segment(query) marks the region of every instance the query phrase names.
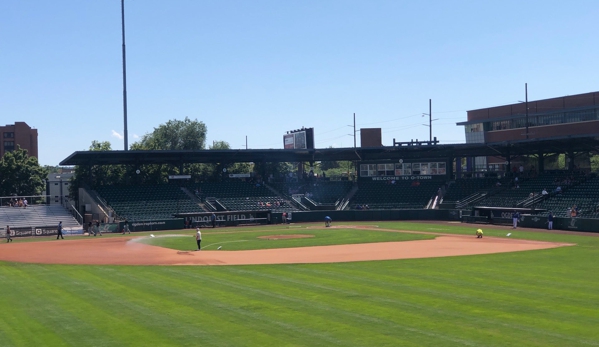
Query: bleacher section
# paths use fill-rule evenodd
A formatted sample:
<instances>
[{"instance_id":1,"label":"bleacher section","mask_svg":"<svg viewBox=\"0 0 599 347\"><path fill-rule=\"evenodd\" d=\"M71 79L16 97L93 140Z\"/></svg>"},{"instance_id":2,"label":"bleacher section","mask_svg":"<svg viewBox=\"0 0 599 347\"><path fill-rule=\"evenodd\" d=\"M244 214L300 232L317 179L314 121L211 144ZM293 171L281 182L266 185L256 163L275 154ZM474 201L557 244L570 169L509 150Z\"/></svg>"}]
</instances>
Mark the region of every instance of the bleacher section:
<instances>
[{"instance_id":1,"label":"bleacher section","mask_svg":"<svg viewBox=\"0 0 599 347\"><path fill-rule=\"evenodd\" d=\"M351 200L350 205L352 209L361 206L367 205L371 209L399 209L424 208L429 201L437 192L443 183L438 181L426 181L396 181L393 183L390 181L362 181L358 183L359 189Z\"/></svg>"},{"instance_id":2,"label":"bleacher section","mask_svg":"<svg viewBox=\"0 0 599 347\"><path fill-rule=\"evenodd\" d=\"M262 184L239 181L231 181L229 182L211 182L195 184L188 184L187 187L190 191L196 193L203 201L206 197L227 198L256 197L269 196L275 195Z\"/></svg>"},{"instance_id":3,"label":"bleacher section","mask_svg":"<svg viewBox=\"0 0 599 347\"><path fill-rule=\"evenodd\" d=\"M353 182L349 181L334 181L312 180L314 181L304 182L284 183L286 182L272 183L271 185L280 192L285 195L290 196L294 194L303 194L317 204L332 205L346 196L353 186Z\"/></svg>"},{"instance_id":4,"label":"bleacher section","mask_svg":"<svg viewBox=\"0 0 599 347\"><path fill-rule=\"evenodd\" d=\"M298 209L291 205L284 199L278 196L269 189L264 184L239 181L229 181L227 182L214 182L195 184L190 184L186 187L203 201L209 198L215 198L222 206L228 210L271 210L279 212L284 212L297 211Z\"/></svg>"},{"instance_id":5,"label":"bleacher section","mask_svg":"<svg viewBox=\"0 0 599 347\"><path fill-rule=\"evenodd\" d=\"M105 200L107 204L113 208L120 219L126 219L130 221L170 219L174 213L197 212L204 212L198 204L194 203L191 199L179 186L172 184L165 184L163 185L131 186L101 186L96 189L99 195Z\"/></svg>"},{"instance_id":6,"label":"bleacher section","mask_svg":"<svg viewBox=\"0 0 599 347\"><path fill-rule=\"evenodd\" d=\"M556 178L556 175L551 173L547 173L534 178L523 178L518 180L518 182L514 182L503 185L503 189L491 196L480 201L478 201L471 205L481 206L504 207L518 207L519 203L529 198L530 194L540 195L542 190L545 188L549 189L554 186L553 183Z\"/></svg>"},{"instance_id":7,"label":"bleacher section","mask_svg":"<svg viewBox=\"0 0 599 347\"><path fill-rule=\"evenodd\" d=\"M561 194L553 193L548 199L540 203L538 207L552 212L555 217L571 217L571 208L576 205L579 210L578 217L587 218L599 218L599 177L594 177L578 185L566 188ZM546 216L549 212L545 212L541 214Z\"/></svg>"},{"instance_id":8,"label":"bleacher section","mask_svg":"<svg viewBox=\"0 0 599 347\"><path fill-rule=\"evenodd\" d=\"M461 179L457 179L449 187L444 197L444 201L459 201L467 197L479 192L484 191L495 189L497 184L498 180L497 178L465 178Z\"/></svg>"},{"instance_id":9,"label":"bleacher section","mask_svg":"<svg viewBox=\"0 0 599 347\"><path fill-rule=\"evenodd\" d=\"M297 209L289 204L282 198L274 196L269 196L265 197L256 197L234 198L222 198L217 200L229 211L241 210L245 211L252 210L270 210L280 212L287 212L296 211Z\"/></svg>"},{"instance_id":10,"label":"bleacher section","mask_svg":"<svg viewBox=\"0 0 599 347\"><path fill-rule=\"evenodd\" d=\"M5 207L0 207L0 227L5 229L8 224L11 228L14 228L52 226L57 226L61 220L64 228L79 228L80 224L76 221L62 205L31 205L27 208Z\"/></svg>"}]
</instances>

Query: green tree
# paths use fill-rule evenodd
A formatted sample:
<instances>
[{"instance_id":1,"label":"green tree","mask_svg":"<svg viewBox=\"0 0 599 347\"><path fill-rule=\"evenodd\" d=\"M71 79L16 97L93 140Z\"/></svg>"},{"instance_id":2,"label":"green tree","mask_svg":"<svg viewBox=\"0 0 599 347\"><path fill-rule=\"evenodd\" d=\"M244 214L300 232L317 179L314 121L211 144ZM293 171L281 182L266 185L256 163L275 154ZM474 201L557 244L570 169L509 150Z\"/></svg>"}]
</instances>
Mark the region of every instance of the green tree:
<instances>
[{"instance_id":1,"label":"green tree","mask_svg":"<svg viewBox=\"0 0 599 347\"><path fill-rule=\"evenodd\" d=\"M126 182L126 174L127 168L122 165L79 165L75 167L75 174L71 179L71 183L69 189L70 196L78 200L78 188L82 187L85 184L92 188L102 185L106 185L117 184ZM112 151L111 143L107 141L102 142L94 140L90 146L88 151Z\"/></svg>"},{"instance_id":2,"label":"green tree","mask_svg":"<svg viewBox=\"0 0 599 347\"><path fill-rule=\"evenodd\" d=\"M205 148L205 143L207 130L206 125L202 122L197 120L191 120L186 117L183 121L179 120L169 120L167 123L159 125L154 131L143 136L139 142L132 144L131 149L134 150L138 149L145 150L201 150Z\"/></svg>"},{"instance_id":3,"label":"green tree","mask_svg":"<svg viewBox=\"0 0 599 347\"><path fill-rule=\"evenodd\" d=\"M590 159L591 171L594 172L599 172L599 154L594 154Z\"/></svg>"},{"instance_id":4,"label":"green tree","mask_svg":"<svg viewBox=\"0 0 599 347\"><path fill-rule=\"evenodd\" d=\"M39 165L37 158L28 155L26 150L17 146L16 150L10 152L6 152L0 160L0 196L7 196L15 194L21 196L39 195L45 192L45 180L48 174L48 170Z\"/></svg>"},{"instance_id":5,"label":"green tree","mask_svg":"<svg viewBox=\"0 0 599 347\"><path fill-rule=\"evenodd\" d=\"M166 123L154 128L154 131L143 136L140 141L132 144L130 150L201 150L205 149L205 143L207 128L203 122L197 120L191 120L187 117L183 120L170 120ZM168 181L168 174L183 174L178 167L171 165L150 164L127 169L126 180L130 180L137 183L163 183ZM195 177L206 175L206 166L199 164L187 164L185 167L187 172L191 174Z\"/></svg>"},{"instance_id":6,"label":"green tree","mask_svg":"<svg viewBox=\"0 0 599 347\"><path fill-rule=\"evenodd\" d=\"M215 163L213 164L191 164L195 167L195 171L201 173L197 176L201 179L221 180L229 174L240 173L251 173L253 169L252 163ZM225 141L214 141L210 147L209 145L209 150L230 150L230 144ZM226 168L226 172L222 170Z\"/></svg>"}]
</instances>

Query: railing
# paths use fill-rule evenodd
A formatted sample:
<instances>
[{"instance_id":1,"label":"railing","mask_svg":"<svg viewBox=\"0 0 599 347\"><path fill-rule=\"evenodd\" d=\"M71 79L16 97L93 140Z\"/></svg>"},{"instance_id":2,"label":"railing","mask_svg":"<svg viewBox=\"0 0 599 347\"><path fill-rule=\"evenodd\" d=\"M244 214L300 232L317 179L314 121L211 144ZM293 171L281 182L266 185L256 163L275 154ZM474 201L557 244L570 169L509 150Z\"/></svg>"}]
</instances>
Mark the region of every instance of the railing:
<instances>
[{"instance_id":1,"label":"railing","mask_svg":"<svg viewBox=\"0 0 599 347\"><path fill-rule=\"evenodd\" d=\"M117 215L115 210L111 208L107 202L97 193L97 191L90 189L86 187L86 188L92 199L96 202L98 207L104 214L107 219L109 215L106 211L112 212L112 214L115 220L119 219L119 216Z\"/></svg>"},{"instance_id":2,"label":"railing","mask_svg":"<svg viewBox=\"0 0 599 347\"><path fill-rule=\"evenodd\" d=\"M487 196L487 195L488 194L484 193L477 192L461 200L456 202L456 208L460 209L468 205L469 204L480 200Z\"/></svg>"},{"instance_id":3,"label":"railing","mask_svg":"<svg viewBox=\"0 0 599 347\"><path fill-rule=\"evenodd\" d=\"M78 222L79 224L83 224L84 222L84 220L82 216L77 210L75 206L66 198L64 200L63 208L64 206Z\"/></svg>"},{"instance_id":4,"label":"railing","mask_svg":"<svg viewBox=\"0 0 599 347\"><path fill-rule=\"evenodd\" d=\"M18 196L8 196L0 197L0 206L4 207L10 206L17 207L13 204L18 203L20 199L21 205L26 199L28 206L35 205L46 205L48 200L52 196L48 195L38 195Z\"/></svg>"}]
</instances>

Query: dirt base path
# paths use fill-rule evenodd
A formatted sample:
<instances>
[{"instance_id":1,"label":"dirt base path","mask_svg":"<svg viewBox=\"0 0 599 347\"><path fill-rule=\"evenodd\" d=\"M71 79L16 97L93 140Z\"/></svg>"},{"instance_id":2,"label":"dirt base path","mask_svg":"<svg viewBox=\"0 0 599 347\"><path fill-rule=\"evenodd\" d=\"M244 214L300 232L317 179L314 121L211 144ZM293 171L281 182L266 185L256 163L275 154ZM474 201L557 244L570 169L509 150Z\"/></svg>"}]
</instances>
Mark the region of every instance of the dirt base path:
<instances>
[{"instance_id":1,"label":"dirt base path","mask_svg":"<svg viewBox=\"0 0 599 347\"><path fill-rule=\"evenodd\" d=\"M485 254L545 249L571 245L571 244L488 237L477 239L473 236L445 234L431 240L425 240L308 247L279 249L235 251L214 251L184 252L145 244L133 241L131 237L116 237L101 239L55 241L8 244L0 244L0 260L5 261L31 263L58 264L123 265L235 265L268 264L323 263L404 259Z\"/></svg>"}]
</instances>

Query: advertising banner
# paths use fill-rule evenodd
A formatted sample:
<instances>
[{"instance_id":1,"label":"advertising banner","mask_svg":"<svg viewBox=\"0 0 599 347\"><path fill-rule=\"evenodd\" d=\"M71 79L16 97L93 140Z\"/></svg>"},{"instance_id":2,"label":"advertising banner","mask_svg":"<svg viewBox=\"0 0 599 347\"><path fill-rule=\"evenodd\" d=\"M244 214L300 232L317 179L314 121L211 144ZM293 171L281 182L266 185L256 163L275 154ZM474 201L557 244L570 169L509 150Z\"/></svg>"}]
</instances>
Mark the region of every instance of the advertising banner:
<instances>
[{"instance_id":1,"label":"advertising banner","mask_svg":"<svg viewBox=\"0 0 599 347\"><path fill-rule=\"evenodd\" d=\"M294 149L294 135L292 134L286 134L288 135L284 135L284 149Z\"/></svg>"},{"instance_id":2,"label":"advertising banner","mask_svg":"<svg viewBox=\"0 0 599 347\"><path fill-rule=\"evenodd\" d=\"M57 226L41 226L39 227L31 227L11 228L11 235L14 237L22 237L45 236L57 236ZM83 229L75 227L76 228L63 228L63 236L72 235L79 235L83 234Z\"/></svg>"}]
</instances>

